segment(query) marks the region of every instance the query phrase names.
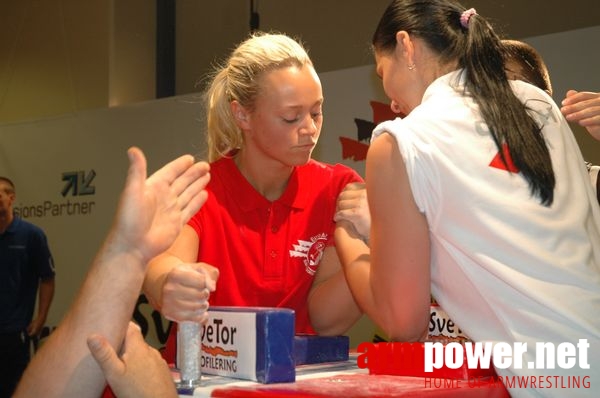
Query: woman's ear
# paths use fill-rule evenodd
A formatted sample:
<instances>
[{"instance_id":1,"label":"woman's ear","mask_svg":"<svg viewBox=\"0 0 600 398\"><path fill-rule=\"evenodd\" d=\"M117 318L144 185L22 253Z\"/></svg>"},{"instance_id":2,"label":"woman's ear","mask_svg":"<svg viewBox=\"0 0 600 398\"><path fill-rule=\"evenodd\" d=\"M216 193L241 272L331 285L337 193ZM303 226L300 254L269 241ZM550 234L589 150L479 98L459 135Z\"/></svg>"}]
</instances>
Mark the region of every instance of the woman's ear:
<instances>
[{"instance_id":1,"label":"woman's ear","mask_svg":"<svg viewBox=\"0 0 600 398\"><path fill-rule=\"evenodd\" d=\"M404 31L398 31L396 34L396 49L402 57L406 59L407 65L415 65L414 59L415 57L415 51L414 44L411 37L408 32Z\"/></svg>"},{"instance_id":2,"label":"woman's ear","mask_svg":"<svg viewBox=\"0 0 600 398\"><path fill-rule=\"evenodd\" d=\"M249 115L245 108L236 100L235 100L230 103L231 112L237 124L240 129L244 130L248 129Z\"/></svg>"}]
</instances>

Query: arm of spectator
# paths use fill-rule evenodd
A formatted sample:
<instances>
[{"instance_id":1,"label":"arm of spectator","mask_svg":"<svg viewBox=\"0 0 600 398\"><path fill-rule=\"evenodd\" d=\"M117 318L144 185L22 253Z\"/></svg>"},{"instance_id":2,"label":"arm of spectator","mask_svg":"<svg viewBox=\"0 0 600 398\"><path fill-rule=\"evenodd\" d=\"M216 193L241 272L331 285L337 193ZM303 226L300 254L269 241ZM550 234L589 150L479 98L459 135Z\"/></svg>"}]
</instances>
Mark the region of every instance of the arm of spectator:
<instances>
[{"instance_id":1,"label":"arm of spectator","mask_svg":"<svg viewBox=\"0 0 600 398\"><path fill-rule=\"evenodd\" d=\"M27 332L29 336L38 336L41 332L46 320L54 294L55 288L55 278L51 277L40 281L38 296L38 309L37 316L32 321L28 327Z\"/></svg>"},{"instance_id":2,"label":"arm of spectator","mask_svg":"<svg viewBox=\"0 0 600 398\"><path fill-rule=\"evenodd\" d=\"M124 190L120 199L115 219L106 239L95 258L74 301L63 320L35 356L26 370L14 396L18 397L99 397L105 385L105 376L88 349L87 336L98 334L105 337L114 350L118 350L122 345L143 280L148 261L155 256L168 248L187 221L201 206L207 198L205 187L210 178L209 167L206 162L194 163L193 156L183 156L169 163L146 179L146 160L139 148L131 148L128 152L130 164Z\"/></svg>"}]
</instances>

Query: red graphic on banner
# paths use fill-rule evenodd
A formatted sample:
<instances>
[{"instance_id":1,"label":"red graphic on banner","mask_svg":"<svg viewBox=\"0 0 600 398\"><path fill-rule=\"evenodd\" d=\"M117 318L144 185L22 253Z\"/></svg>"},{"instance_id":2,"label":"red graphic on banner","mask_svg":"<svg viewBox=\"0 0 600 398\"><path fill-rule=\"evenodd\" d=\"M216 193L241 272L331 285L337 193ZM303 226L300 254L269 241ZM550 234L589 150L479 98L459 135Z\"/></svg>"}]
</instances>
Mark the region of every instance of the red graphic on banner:
<instances>
[{"instance_id":1,"label":"red graphic on banner","mask_svg":"<svg viewBox=\"0 0 600 398\"><path fill-rule=\"evenodd\" d=\"M224 350L222 347L218 346L213 347L203 344L202 345L202 351L203 351L213 356L218 356L216 355L235 357L237 358L238 354L237 350Z\"/></svg>"},{"instance_id":2,"label":"red graphic on banner","mask_svg":"<svg viewBox=\"0 0 600 398\"><path fill-rule=\"evenodd\" d=\"M344 137L340 136L339 138L342 145L342 158L345 159L351 158L356 161L361 161L366 159L367 152L369 147L370 146L359 141Z\"/></svg>"},{"instance_id":3,"label":"red graphic on banner","mask_svg":"<svg viewBox=\"0 0 600 398\"><path fill-rule=\"evenodd\" d=\"M354 139L340 136L339 138L342 146L342 158L347 159L351 158L355 161L365 161L372 132L376 125L384 121L393 119L403 115L399 115L393 112L388 104L375 101L370 101L370 105L372 109L373 121L370 121L357 118L354 119L356 125L357 131L356 135L358 139Z\"/></svg>"},{"instance_id":4,"label":"red graphic on banner","mask_svg":"<svg viewBox=\"0 0 600 398\"><path fill-rule=\"evenodd\" d=\"M391 109L389 104L381 103L382 102L371 101L370 103L373 113L373 119L375 124L378 124L384 121L396 119L394 118L398 117L404 117L407 115L398 114L394 113Z\"/></svg>"}]
</instances>

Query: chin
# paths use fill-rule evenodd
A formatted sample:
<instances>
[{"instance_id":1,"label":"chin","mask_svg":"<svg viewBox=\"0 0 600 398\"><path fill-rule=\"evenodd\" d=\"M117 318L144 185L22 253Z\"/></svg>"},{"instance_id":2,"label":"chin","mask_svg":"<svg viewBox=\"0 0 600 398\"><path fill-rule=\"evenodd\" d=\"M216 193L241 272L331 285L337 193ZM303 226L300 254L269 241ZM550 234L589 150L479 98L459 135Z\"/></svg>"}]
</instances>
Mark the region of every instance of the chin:
<instances>
[{"instance_id":1,"label":"chin","mask_svg":"<svg viewBox=\"0 0 600 398\"><path fill-rule=\"evenodd\" d=\"M312 150L310 151L305 152L307 153L295 153L286 158L286 163L292 166L301 166L307 164L311 159Z\"/></svg>"}]
</instances>

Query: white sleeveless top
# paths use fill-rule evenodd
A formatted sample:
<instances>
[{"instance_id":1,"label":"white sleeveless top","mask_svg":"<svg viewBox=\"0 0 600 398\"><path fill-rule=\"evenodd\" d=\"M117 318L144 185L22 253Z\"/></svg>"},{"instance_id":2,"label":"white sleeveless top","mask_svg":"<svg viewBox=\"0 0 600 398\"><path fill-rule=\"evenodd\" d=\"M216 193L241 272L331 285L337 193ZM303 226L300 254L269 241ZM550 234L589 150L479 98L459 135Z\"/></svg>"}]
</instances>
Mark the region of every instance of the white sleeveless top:
<instances>
[{"instance_id":1,"label":"white sleeveless top","mask_svg":"<svg viewBox=\"0 0 600 398\"><path fill-rule=\"evenodd\" d=\"M496 370L504 377L535 375L546 377L575 375L592 383L590 389L569 390L547 387L536 391L517 388L510 391L513 396L566 396L591 395L600 388L600 211L580 150L567 123L550 97L533 86L519 81L511 82L518 97L534 110L549 148L556 180L553 203L549 208L540 204L539 198L533 197L523 176L490 165L498 152L474 101L462 95L461 74L456 71L435 80L425 92L422 103L405 118L382 123L374 130L373 139L387 131L394 136L404 160L415 201L428 220L431 242L431 266L432 294L455 322L473 341L526 342L528 350L523 359L524 366L535 359L535 342L578 343L578 339L587 339L590 345L587 358L591 369L580 369L577 365L570 370L501 369Z\"/></svg>"}]
</instances>

